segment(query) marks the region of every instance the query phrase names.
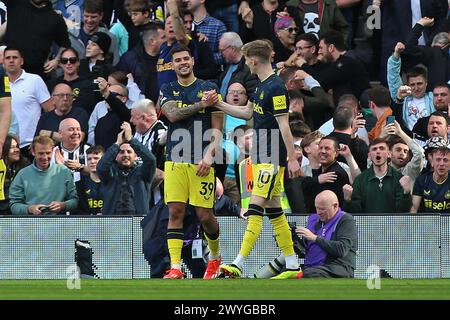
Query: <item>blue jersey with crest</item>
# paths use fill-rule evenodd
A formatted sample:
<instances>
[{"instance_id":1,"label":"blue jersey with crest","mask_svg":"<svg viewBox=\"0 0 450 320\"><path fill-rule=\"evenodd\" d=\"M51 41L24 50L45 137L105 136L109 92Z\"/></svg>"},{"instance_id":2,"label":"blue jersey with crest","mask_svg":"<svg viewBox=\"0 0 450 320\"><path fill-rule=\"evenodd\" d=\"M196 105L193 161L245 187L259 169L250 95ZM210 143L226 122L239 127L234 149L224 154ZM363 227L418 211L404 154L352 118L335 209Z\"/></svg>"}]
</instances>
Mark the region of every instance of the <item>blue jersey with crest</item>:
<instances>
[{"instance_id":1,"label":"blue jersey with crest","mask_svg":"<svg viewBox=\"0 0 450 320\"><path fill-rule=\"evenodd\" d=\"M444 182L440 184L436 183L433 179L433 172L429 172L418 176L415 182L412 194L418 196L422 197L421 203L418 212L429 213L450 213L450 179L445 180Z\"/></svg>"},{"instance_id":2,"label":"blue jersey with crest","mask_svg":"<svg viewBox=\"0 0 450 320\"><path fill-rule=\"evenodd\" d=\"M257 159L256 163L272 163L282 166L286 166L287 152L276 118L276 116L288 114L289 100L288 91L283 81L279 76L273 74L261 82L259 79L254 93L250 96L250 100L253 104L253 110L254 128L255 132L253 142L252 159Z\"/></svg>"},{"instance_id":3,"label":"blue jersey with crest","mask_svg":"<svg viewBox=\"0 0 450 320\"><path fill-rule=\"evenodd\" d=\"M169 123L166 148L167 160L175 162L183 162L197 164L202 160L204 151L210 143L211 139L210 135L206 134L207 130L211 128L211 113L220 111L214 107L207 107L191 116L182 120L173 123ZM204 92L209 91L214 89L219 92L217 85L212 82L199 79L186 86L182 85L177 81L164 84L161 88L161 95L160 102L162 109L167 101L176 101L178 108L184 108L201 101Z\"/></svg>"}]
</instances>

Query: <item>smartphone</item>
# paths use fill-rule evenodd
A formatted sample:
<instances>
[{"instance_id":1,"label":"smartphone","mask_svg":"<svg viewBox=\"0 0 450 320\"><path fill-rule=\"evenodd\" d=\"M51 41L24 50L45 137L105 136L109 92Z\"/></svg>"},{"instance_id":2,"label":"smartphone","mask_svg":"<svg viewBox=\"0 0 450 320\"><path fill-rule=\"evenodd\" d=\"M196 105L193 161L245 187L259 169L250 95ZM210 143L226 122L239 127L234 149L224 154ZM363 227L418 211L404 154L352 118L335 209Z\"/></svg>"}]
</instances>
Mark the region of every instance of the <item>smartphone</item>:
<instances>
[{"instance_id":1,"label":"smartphone","mask_svg":"<svg viewBox=\"0 0 450 320\"><path fill-rule=\"evenodd\" d=\"M395 121L395 116L388 116L386 119L386 125L393 124Z\"/></svg>"},{"instance_id":2,"label":"smartphone","mask_svg":"<svg viewBox=\"0 0 450 320\"><path fill-rule=\"evenodd\" d=\"M42 206L44 207L40 207L41 214L42 213L49 213L50 211L50 206Z\"/></svg>"}]
</instances>

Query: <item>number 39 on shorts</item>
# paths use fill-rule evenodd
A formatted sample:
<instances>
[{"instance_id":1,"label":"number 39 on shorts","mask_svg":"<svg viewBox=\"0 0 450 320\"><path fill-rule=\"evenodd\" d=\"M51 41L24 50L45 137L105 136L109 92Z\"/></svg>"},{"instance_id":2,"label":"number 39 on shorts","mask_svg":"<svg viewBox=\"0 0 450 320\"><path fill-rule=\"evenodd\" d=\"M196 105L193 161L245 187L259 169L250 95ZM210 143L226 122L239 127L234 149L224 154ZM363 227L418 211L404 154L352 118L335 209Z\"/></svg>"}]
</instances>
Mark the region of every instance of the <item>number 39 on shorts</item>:
<instances>
[{"instance_id":1,"label":"number 39 on shorts","mask_svg":"<svg viewBox=\"0 0 450 320\"><path fill-rule=\"evenodd\" d=\"M214 190L214 183L210 182L201 182L201 190L199 191L200 195L204 196L204 197L207 201L212 194Z\"/></svg>"}]
</instances>

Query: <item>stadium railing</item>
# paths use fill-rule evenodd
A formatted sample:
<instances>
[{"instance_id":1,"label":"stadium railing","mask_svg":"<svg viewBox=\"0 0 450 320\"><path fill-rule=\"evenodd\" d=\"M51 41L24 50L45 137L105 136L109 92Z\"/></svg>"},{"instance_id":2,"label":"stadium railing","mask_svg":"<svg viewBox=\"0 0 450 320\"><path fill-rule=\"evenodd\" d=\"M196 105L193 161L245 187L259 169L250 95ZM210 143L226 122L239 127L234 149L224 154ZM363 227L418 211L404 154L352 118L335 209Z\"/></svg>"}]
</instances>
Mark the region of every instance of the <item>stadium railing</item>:
<instances>
[{"instance_id":1,"label":"stadium railing","mask_svg":"<svg viewBox=\"0 0 450 320\"><path fill-rule=\"evenodd\" d=\"M53 216L31 217L27 216L2 216L0 220L0 279L66 279L75 264L75 240L88 241L92 251L92 268L99 279L141 279L150 277L150 268L142 252L142 230L139 224L143 217L136 216ZM372 266L380 268L383 276L397 278L450 278L450 215L426 214L371 215L355 214L359 237L355 278L367 278ZM272 227L266 219L259 239L245 264L244 276L251 277L261 267L279 254L272 233ZM221 250L224 262L231 262L239 250L242 237L246 227L246 221L234 217L223 216L218 217L221 228ZM288 220L299 225L306 225L306 215L289 215Z\"/></svg>"}]
</instances>

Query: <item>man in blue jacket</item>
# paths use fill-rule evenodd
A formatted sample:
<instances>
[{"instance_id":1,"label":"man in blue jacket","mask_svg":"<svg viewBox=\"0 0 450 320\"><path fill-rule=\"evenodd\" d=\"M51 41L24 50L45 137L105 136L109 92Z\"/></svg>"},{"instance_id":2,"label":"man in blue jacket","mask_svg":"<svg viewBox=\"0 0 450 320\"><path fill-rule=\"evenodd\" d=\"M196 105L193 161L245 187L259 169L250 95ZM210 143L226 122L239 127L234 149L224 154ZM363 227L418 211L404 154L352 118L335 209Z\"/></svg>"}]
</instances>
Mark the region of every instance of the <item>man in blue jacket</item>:
<instances>
[{"instance_id":1,"label":"man in blue jacket","mask_svg":"<svg viewBox=\"0 0 450 320\"><path fill-rule=\"evenodd\" d=\"M156 160L153 154L137 140L133 137L130 123L124 122L121 127L122 131L118 135L116 143L111 146L99 162L97 166L97 172L105 191L103 210L103 215L146 215L149 211L151 183L155 174ZM139 156L142 160L142 164L138 164L137 159Z\"/></svg>"}]
</instances>

